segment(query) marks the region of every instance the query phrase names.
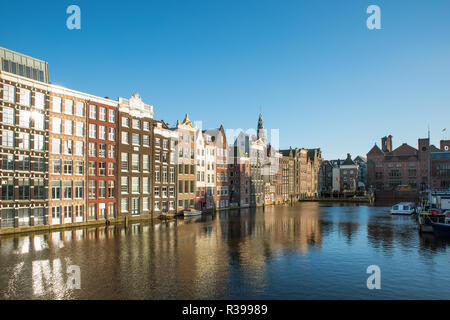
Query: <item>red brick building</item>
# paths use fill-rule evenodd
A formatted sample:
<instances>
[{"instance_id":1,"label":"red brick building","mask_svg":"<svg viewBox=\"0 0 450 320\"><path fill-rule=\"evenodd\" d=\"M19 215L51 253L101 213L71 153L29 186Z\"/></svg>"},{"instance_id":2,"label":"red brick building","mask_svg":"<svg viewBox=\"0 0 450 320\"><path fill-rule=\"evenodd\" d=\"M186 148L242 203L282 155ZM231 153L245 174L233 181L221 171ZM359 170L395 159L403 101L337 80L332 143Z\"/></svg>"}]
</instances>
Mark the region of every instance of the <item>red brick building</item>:
<instances>
[{"instance_id":1,"label":"red brick building","mask_svg":"<svg viewBox=\"0 0 450 320\"><path fill-rule=\"evenodd\" d=\"M88 220L107 220L117 218L117 164L116 160L117 154L117 144L118 136L117 123L118 119L117 102L112 102L109 104L104 104L89 100L87 113L88 135L88 170L87 174L88 186Z\"/></svg>"},{"instance_id":2,"label":"red brick building","mask_svg":"<svg viewBox=\"0 0 450 320\"><path fill-rule=\"evenodd\" d=\"M450 179L448 174L450 167L450 152L444 148L450 146L450 141L441 141L440 149L430 144L429 138L422 139L418 139L418 149L415 148L405 143L393 150L392 136L382 138L382 146L381 150L376 144L367 155L367 180L368 186L378 190L395 188L400 185L409 185L412 189L423 190L430 188L448 188Z\"/></svg>"}]
</instances>

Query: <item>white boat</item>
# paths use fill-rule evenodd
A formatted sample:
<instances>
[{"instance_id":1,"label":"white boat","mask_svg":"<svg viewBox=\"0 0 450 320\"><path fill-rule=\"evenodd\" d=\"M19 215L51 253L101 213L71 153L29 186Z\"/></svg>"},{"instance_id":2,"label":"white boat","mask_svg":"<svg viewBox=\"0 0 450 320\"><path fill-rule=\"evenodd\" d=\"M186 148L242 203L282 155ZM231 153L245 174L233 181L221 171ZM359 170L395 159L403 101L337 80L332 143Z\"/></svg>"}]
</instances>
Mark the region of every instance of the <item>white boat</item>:
<instances>
[{"instance_id":1,"label":"white boat","mask_svg":"<svg viewBox=\"0 0 450 320\"><path fill-rule=\"evenodd\" d=\"M202 214L202 211L201 211L194 209L191 208L191 209L184 210L183 212L183 216L186 217L193 216L197 216Z\"/></svg>"},{"instance_id":2,"label":"white boat","mask_svg":"<svg viewBox=\"0 0 450 320\"><path fill-rule=\"evenodd\" d=\"M415 204L411 202L403 202L392 206L390 212L393 215L410 215L414 213L415 211Z\"/></svg>"}]
</instances>

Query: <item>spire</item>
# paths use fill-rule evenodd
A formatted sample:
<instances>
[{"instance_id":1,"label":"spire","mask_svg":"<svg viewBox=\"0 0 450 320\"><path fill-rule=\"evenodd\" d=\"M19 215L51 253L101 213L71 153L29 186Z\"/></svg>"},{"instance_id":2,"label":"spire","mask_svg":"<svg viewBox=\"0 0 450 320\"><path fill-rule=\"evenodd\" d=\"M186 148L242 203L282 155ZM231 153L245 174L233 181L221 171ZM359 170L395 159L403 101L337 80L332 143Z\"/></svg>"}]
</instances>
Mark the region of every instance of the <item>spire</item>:
<instances>
[{"instance_id":1,"label":"spire","mask_svg":"<svg viewBox=\"0 0 450 320\"><path fill-rule=\"evenodd\" d=\"M266 139L266 135L264 127L264 124L261 112L259 115L257 130L257 138L262 140L264 143L265 144L267 143Z\"/></svg>"}]
</instances>

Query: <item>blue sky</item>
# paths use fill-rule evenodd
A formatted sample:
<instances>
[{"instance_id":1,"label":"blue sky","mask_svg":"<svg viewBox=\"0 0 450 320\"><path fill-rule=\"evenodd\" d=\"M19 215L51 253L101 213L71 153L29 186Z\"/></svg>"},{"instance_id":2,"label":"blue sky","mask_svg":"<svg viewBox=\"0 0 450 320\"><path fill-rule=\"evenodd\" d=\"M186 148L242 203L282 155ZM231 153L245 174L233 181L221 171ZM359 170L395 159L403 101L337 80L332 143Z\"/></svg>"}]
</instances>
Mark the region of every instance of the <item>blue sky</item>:
<instances>
[{"instance_id":1,"label":"blue sky","mask_svg":"<svg viewBox=\"0 0 450 320\"><path fill-rule=\"evenodd\" d=\"M203 127L255 128L261 106L266 128L280 129L280 147L321 147L325 158L343 158L348 153L365 155L383 135L394 135L394 147L406 142L417 148L417 137L426 137L428 123L431 128L432 143L438 144L443 127L450 131L450 6L449 0L341 1L309 0L250 0L68 1L12 1L3 4L0 12L1 46L46 60L49 64L51 81L70 88L115 99L119 96L128 97L138 91L146 103L154 104L155 118L174 124L188 112L192 120L203 120ZM368 30L366 26L366 7L376 3L381 9L382 30ZM76 3L81 9L81 30L67 30L66 25L66 7Z\"/></svg>"}]
</instances>

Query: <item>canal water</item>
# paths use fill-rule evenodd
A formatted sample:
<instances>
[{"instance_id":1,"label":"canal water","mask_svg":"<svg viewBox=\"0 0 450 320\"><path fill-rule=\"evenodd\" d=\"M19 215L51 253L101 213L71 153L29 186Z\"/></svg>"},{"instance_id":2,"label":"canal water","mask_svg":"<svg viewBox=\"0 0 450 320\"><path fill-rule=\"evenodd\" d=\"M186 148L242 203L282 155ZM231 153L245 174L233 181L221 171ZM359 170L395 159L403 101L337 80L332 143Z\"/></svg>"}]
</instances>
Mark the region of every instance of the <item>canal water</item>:
<instances>
[{"instance_id":1,"label":"canal water","mask_svg":"<svg viewBox=\"0 0 450 320\"><path fill-rule=\"evenodd\" d=\"M0 299L425 299L450 298L450 240L437 238L431 234L419 235L413 217L391 216L387 207L377 207L311 203L294 205L220 212L216 214L165 222L156 221L119 226L82 229L0 238ZM380 289L369 290L367 286L367 268L372 265L380 266Z\"/></svg>"}]
</instances>

